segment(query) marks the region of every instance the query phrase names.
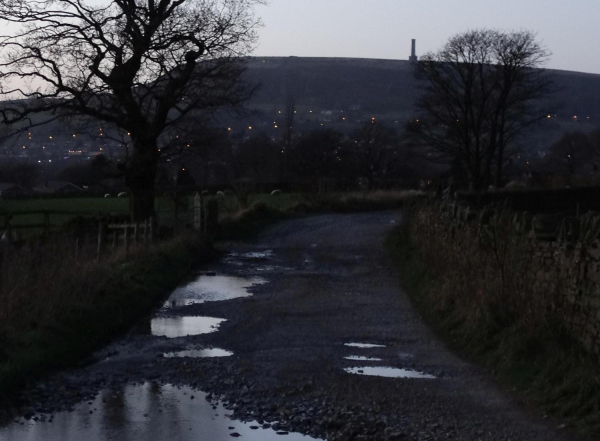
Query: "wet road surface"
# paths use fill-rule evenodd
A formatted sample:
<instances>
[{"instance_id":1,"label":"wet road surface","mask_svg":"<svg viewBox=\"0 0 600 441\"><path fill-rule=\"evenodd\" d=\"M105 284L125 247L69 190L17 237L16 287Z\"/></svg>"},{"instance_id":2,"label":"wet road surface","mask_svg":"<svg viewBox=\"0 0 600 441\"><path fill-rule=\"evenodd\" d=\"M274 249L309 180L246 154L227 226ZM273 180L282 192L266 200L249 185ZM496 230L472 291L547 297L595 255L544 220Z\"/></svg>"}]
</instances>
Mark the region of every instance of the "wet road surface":
<instances>
[{"instance_id":1,"label":"wet road surface","mask_svg":"<svg viewBox=\"0 0 600 441\"><path fill-rule=\"evenodd\" d=\"M401 218L397 212L346 215L327 215L287 221L269 229L253 243L222 244L229 253L219 262L190 277L148 320L127 336L96 354L89 366L58 374L25 393L21 417L0 430L0 440L146 440L157 439L218 441L237 437L250 440L301 440L318 439L341 440L561 440L576 439L560 428L560 422L545 420L496 387L482 371L453 355L424 325L399 287L399 275L382 248L385 235Z\"/></svg>"}]
</instances>

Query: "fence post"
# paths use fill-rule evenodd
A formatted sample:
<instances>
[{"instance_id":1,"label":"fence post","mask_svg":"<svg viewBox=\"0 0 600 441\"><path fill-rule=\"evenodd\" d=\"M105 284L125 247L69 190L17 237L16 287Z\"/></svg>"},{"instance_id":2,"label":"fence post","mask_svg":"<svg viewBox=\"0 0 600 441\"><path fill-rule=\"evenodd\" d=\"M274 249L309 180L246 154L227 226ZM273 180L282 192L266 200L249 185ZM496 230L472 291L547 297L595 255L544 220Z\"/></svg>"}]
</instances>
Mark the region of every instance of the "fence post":
<instances>
[{"instance_id":1,"label":"fence post","mask_svg":"<svg viewBox=\"0 0 600 441\"><path fill-rule=\"evenodd\" d=\"M209 200L206 205L207 214L206 225L206 232L209 234L213 234L217 232L218 228L218 217L219 215L218 210L219 208L217 200Z\"/></svg>"},{"instance_id":2,"label":"fence post","mask_svg":"<svg viewBox=\"0 0 600 441\"><path fill-rule=\"evenodd\" d=\"M128 227L127 223L124 223L124 237L125 255L127 256L129 251L128 234Z\"/></svg>"},{"instance_id":3,"label":"fence post","mask_svg":"<svg viewBox=\"0 0 600 441\"><path fill-rule=\"evenodd\" d=\"M8 276L9 271L8 270L8 266L10 250L10 232L5 240L0 241L1 251L0 249L2 255L0 272L1 270L1 280L0 287L4 287L7 286Z\"/></svg>"},{"instance_id":4,"label":"fence post","mask_svg":"<svg viewBox=\"0 0 600 441\"><path fill-rule=\"evenodd\" d=\"M144 243L146 243L148 238L148 220L147 218L144 222L144 230L143 237Z\"/></svg>"},{"instance_id":5,"label":"fence post","mask_svg":"<svg viewBox=\"0 0 600 441\"><path fill-rule=\"evenodd\" d=\"M50 226L50 213L49 211L45 211L44 214L44 225L45 234L47 235L49 234Z\"/></svg>"},{"instance_id":6,"label":"fence post","mask_svg":"<svg viewBox=\"0 0 600 441\"><path fill-rule=\"evenodd\" d=\"M193 226L196 231L201 231L203 222L202 221L202 198L200 194L196 193L194 197L193 212Z\"/></svg>"},{"instance_id":7,"label":"fence post","mask_svg":"<svg viewBox=\"0 0 600 441\"><path fill-rule=\"evenodd\" d=\"M137 221L134 225L133 239L133 243L135 247L137 245L138 231L138 224Z\"/></svg>"},{"instance_id":8,"label":"fence post","mask_svg":"<svg viewBox=\"0 0 600 441\"><path fill-rule=\"evenodd\" d=\"M149 232L149 236L150 242L153 242L154 238L154 227L155 221L154 217L150 217L149 222L149 228L150 228Z\"/></svg>"},{"instance_id":9,"label":"fence post","mask_svg":"<svg viewBox=\"0 0 600 441\"><path fill-rule=\"evenodd\" d=\"M112 245L113 251L116 249L117 243L118 232L115 228L113 231L113 241Z\"/></svg>"},{"instance_id":10,"label":"fence post","mask_svg":"<svg viewBox=\"0 0 600 441\"><path fill-rule=\"evenodd\" d=\"M97 248L97 253L96 260L99 261L101 253L102 253L103 237L103 232L104 234L103 227L104 227L102 221L99 221L98 235Z\"/></svg>"}]
</instances>

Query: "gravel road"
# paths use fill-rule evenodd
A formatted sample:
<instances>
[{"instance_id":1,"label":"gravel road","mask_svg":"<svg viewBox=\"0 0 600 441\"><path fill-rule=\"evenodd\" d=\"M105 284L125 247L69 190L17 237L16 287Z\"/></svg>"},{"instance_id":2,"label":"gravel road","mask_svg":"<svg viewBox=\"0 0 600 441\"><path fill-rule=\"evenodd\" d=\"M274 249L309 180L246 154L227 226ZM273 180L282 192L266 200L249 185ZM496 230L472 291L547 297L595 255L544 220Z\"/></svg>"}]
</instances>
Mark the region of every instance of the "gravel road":
<instances>
[{"instance_id":1,"label":"gravel road","mask_svg":"<svg viewBox=\"0 0 600 441\"><path fill-rule=\"evenodd\" d=\"M255 242L219 244L227 254L218 263L197 272L155 314L128 335L99 352L83 366L54 376L24 392L20 413L10 425L0 429L0 440L103 439L156 439L150 433L175 440L265 439L390 440L577 440L560 422L541 417L495 385L482 370L458 358L426 327L399 286L399 273L383 249L384 235L401 219L398 211L347 215L325 215L286 221L268 229ZM223 349L206 353L203 348Z\"/></svg>"}]
</instances>

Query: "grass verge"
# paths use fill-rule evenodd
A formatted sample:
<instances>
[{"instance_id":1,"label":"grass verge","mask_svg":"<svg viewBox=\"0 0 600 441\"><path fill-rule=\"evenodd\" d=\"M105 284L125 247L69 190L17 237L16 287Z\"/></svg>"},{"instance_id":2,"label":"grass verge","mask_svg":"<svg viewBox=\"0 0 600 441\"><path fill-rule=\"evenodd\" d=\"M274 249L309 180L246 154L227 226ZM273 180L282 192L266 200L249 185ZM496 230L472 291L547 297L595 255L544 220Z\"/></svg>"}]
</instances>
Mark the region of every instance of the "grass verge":
<instances>
[{"instance_id":1,"label":"grass verge","mask_svg":"<svg viewBox=\"0 0 600 441\"><path fill-rule=\"evenodd\" d=\"M496 317L492 314L475 316L472 310L462 307L460 302L449 302L441 299L439 293L454 288L447 286L449 279L446 274L434 273L418 244L412 242L407 227L397 227L387 238L386 247L401 270L401 282L417 309L428 324L451 348L467 359L486 368L503 387L517 393L521 400L537 409L541 415L550 415L588 439L600 439L600 380L598 359L587 352L557 324L550 324L533 332L529 328L526 332L517 322Z\"/></svg>"},{"instance_id":2,"label":"grass verge","mask_svg":"<svg viewBox=\"0 0 600 441\"><path fill-rule=\"evenodd\" d=\"M217 255L207 241L195 236L177 238L134 250L127 259L118 255L97 262L92 259L84 263L72 261L66 256L43 263L36 259L35 252L23 250L24 256L14 256L17 266L20 258L29 260L36 269L21 268L28 275L25 279L14 277L11 284L3 286L0 313L0 403L6 405L23 386L54 370L72 366L83 360L95 350L129 329L132 325L150 312L161 298L178 284L196 265L213 258ZM57 251L50 244L43 253Z\"/></svg>"},{"instance_id":3,"label":"grass verge","mask_svg":"<svg viewBox=\"0 0 600 441\"><path fill-rule=\"evenodd\" d=\"M319 195L301 195L297 194L272 196L264 195L257 197L248 208L226 213L220 220L221 231L219 237L225 240L237 240L254 236L264 228L273 223L296 216L320 213L343 213L397 209L409 204L422 197L422 193L414 191L379 191L368 193L330 193Z\"/></svg>"}]
</instances>

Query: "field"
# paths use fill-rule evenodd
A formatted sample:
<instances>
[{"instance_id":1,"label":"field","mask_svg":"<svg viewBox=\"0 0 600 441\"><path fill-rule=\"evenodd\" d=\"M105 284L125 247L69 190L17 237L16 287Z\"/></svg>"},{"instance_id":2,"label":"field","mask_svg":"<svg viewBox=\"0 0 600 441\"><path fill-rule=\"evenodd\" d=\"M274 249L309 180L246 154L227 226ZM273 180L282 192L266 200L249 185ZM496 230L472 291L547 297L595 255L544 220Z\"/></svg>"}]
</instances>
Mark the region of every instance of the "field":
<instances>
[{"instance_id":1,"label":"field","mask_svg":"<svg viewBox=\"0 0 600 441\"><path fill-rule=\"evenodd\" d=\"M345 193L311 194L291 193L275 195L264 193L249 195L246 207L242 206L238 198L232 195L222 197L206 196L210 198L217 198L219 202L219 216L222 222L229 224L233 219L235 227L243 234L239 218L259 209L265 209L270 213L267 217L275 219L285 215L315 212L350 212L397 208L407 201L420 196L419 192L407 191L388 192L381 191L369 193ZM12 214L11 226L17 230L20 238L26 238L44 232L45 212L50 212L49 223L52 228L60 227L75 217L82 216L96 217L100 215L127 215L129 208L129 198L100 198L56 198L40 199L0 200L0 228L4 228L5 222L3 214L8 213ZM160 226L169 226L175 225L175 205L172 198L165 196L156 198L155 208ZM180 199L177 214L178 224L191 223L193 197ZM261 218L259 223L263 224L265 220Z\"/></svg>"},{"instance_id":2,"label":"field","mask_svg":"<svg viewBox=\"0 0 600 441\"><path fill-rule=\"evenodd\" d=\"M77 216L93 216L113 214L120 215L129 213L129 198L105 198L99 197L97 198L56 198L36 199L0 200L0 216L4 213L9 213L13 215L11 224L17 226L39 224L44 223L44 211L51 212L50 224L57 227ZM275 209L285 210L301 201L301 197L297 194L274 196L268 194L258 194L249 196L249 204L263 202ZM159 217L171 217L174 211L174 201L168 197L157 197L155 205L156 211ZM222 214L230 214L239 211L241 207L237 199L233 196L225 196L220 205ZM180 207L180 211L183 215L193 207L192 197L188 197ZM51 214L57 211L61 214Z\"/></svg>"}]
</instances>

